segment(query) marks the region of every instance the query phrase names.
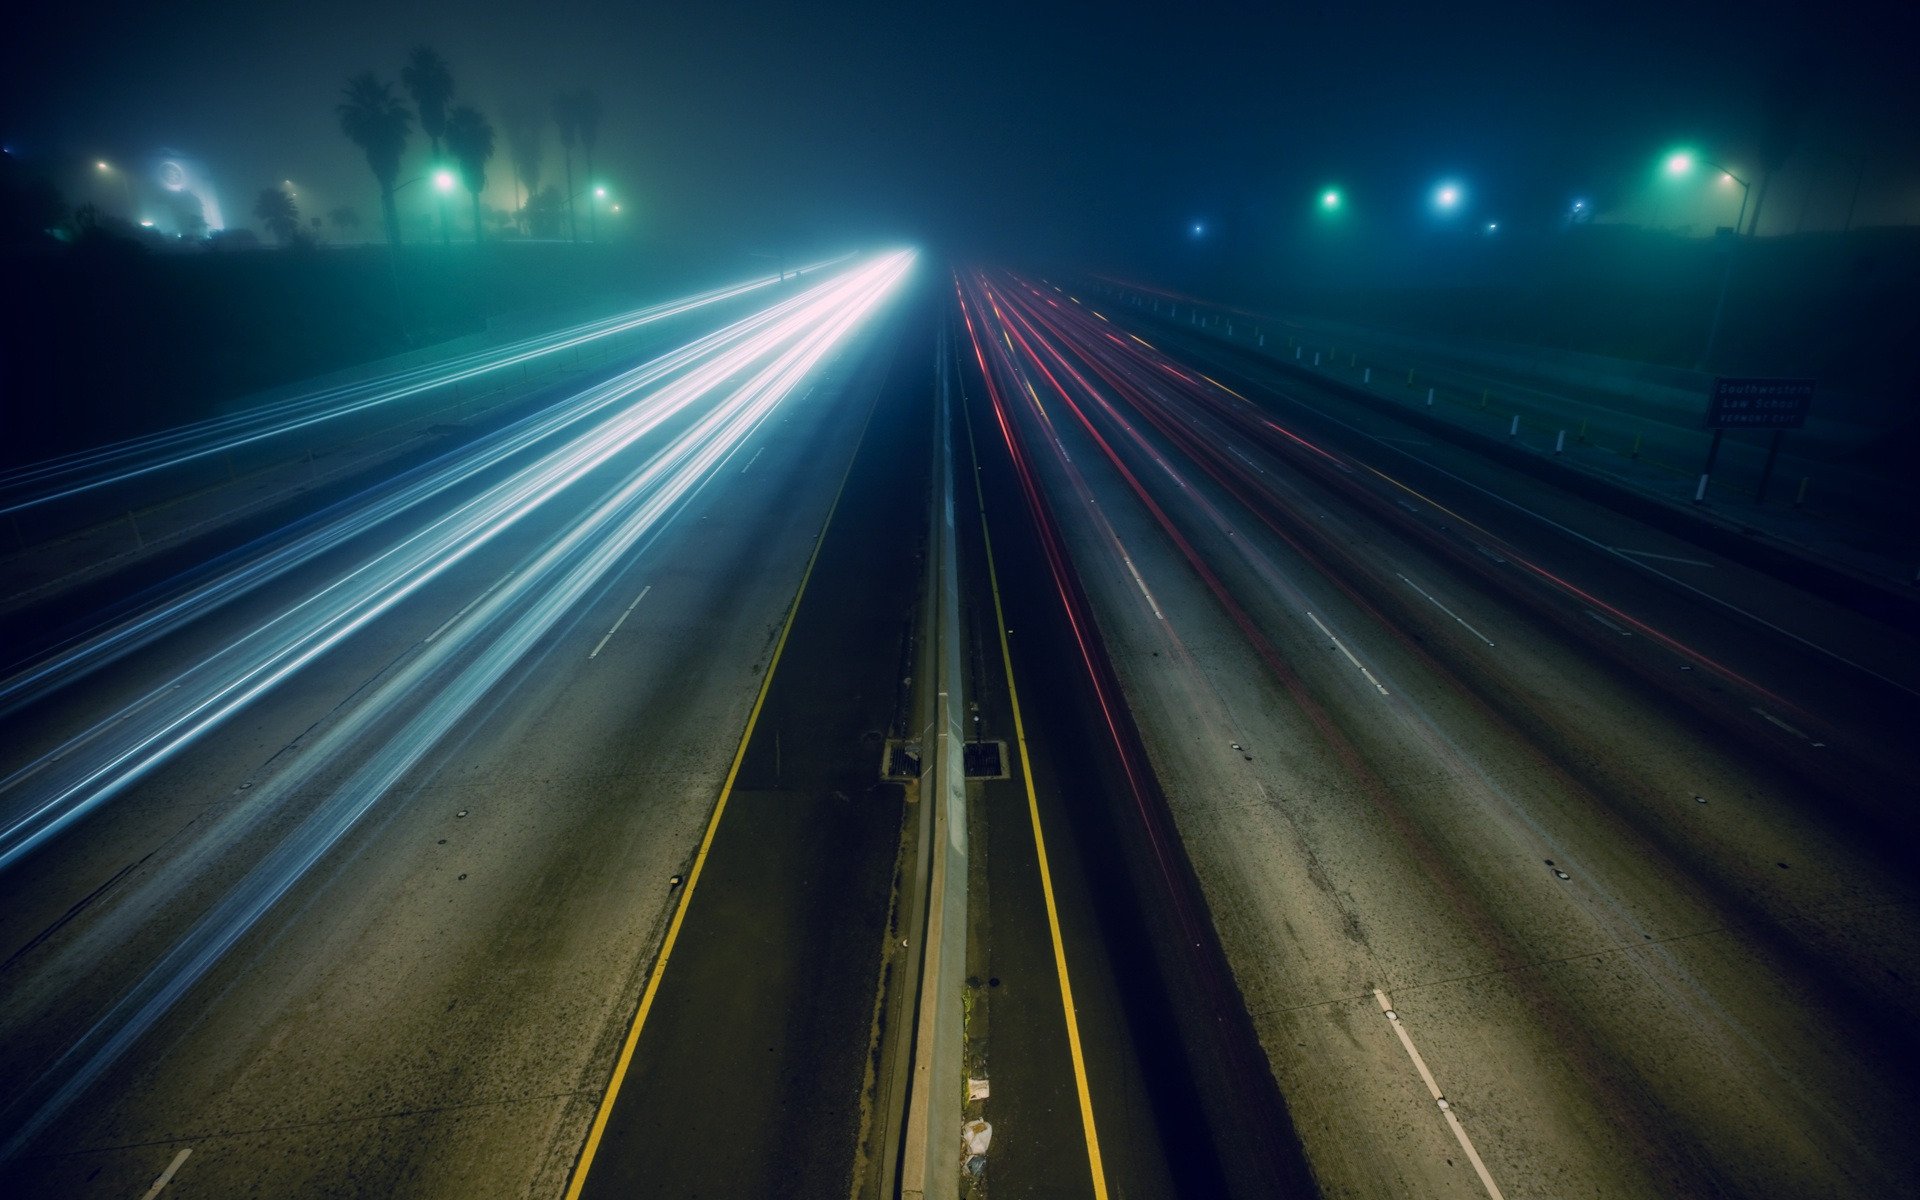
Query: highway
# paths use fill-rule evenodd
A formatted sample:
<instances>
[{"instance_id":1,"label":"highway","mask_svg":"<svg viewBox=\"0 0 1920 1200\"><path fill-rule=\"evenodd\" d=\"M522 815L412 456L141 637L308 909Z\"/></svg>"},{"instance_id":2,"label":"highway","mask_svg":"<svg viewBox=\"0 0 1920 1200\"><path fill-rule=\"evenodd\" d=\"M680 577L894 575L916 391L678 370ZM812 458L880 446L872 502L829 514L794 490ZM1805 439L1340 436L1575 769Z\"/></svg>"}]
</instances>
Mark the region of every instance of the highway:
<instances>
[{"instance_id":1,"label":"highway","mask_svg":"<svg viewBox=\"0 0 1920 1200\"><path fill-rule=\"evenodd\" d=\"M1239 987L1216 1003L1245 1005L1321 1191L1329 1195L1839 1195L1904 1189L1915 956L1911 845L1913 639L1835 614L1660 535L1304 389L1256 360L1114 312L1032 276L970 271L960 286L1007 453L1019 463L1034 519L1060 528L1060 603L1096 629L1133 723L1113 722L1112 754L1145 754Z\"/></svg>"},{"instance_id":2,"label":"highway","mask_svg":"<svg viewBox=\"0 0 1920 1200\"><path fill-rule=\"evenodd\" d=\"M937 395L950 394L965 708L984 767L970 774L964 1114L993 1128L961 1190L975 1197L1904 1195L1920 946L1910 865L1920 642L1307 384L1261 355L1018 271L945 267L904 252L839 259L777 284L741 284L290 395L240 419L177 430L0 478L0 504L19 517L201 487L210 463L351 437L351 465L323 484L232 478L188 499L209 523L73 572L10 556L0 627L0 1190L9 1195L878 1196L902 1136L887 1084L901 1044L917 788L886 766L910 729ZM514 379L488 406L446 407L458 379ZM240 485L267 498L217 513Z\"/></svg>"}]
</instances>

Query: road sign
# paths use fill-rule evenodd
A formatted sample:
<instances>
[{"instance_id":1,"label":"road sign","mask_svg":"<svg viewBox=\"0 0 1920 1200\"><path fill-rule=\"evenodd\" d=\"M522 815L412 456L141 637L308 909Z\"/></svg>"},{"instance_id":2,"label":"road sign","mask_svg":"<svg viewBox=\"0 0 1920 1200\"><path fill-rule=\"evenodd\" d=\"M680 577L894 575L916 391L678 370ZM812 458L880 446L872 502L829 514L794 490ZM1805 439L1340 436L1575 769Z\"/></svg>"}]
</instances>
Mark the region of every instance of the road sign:
<instances>
[{"instance_id":1,"label":"road sign","mask_svg":"<svg viewBox=\"0 0 1920 1200\"><path fill-rule=\"evenodd\" d=\"M1814 380L1775 378L1723 378L1714 380L1706 420L1707 428L1781 429L1802 427L1806 420L1815 388Z\"/></svg>"}]
</instances>

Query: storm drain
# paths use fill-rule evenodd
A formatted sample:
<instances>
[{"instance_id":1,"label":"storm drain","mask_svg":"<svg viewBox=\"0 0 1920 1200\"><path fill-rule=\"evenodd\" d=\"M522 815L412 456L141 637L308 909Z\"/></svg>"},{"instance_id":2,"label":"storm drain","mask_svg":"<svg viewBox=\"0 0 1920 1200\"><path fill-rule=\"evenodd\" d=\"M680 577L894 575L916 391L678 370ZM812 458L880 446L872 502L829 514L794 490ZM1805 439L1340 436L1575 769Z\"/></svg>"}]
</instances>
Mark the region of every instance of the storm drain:
<instances>
[{"instance_id":1,"label":"storm drain","mask_svg":"<svg viewBox=\"0 0 1920 1200\"><path fill-rule=\"evenodd\" d=\"M902 781L917 779L921 772L921 750L918 740L887 739L884 752L881 775L885 780Z\"/></svg>"},{"instance_id":2,"label":"storm drain","mask_svg":"<svg viewBox=\"0 0 1920 1200\"><path fill-rule=\"evenodd\" d=\"M968 779L1009 779L1005 743L997 740L967 742L964 751L965 771Z\"/></svg>"},{"instance_id":3,"label":"storm drain","mask_svg":"<svg viewBox=\"0 0 1920 1200\"><path fill-rule=\"evenodd\" d=\"M968 779L1006 779L1010 777L1005 743L997 739L967 742L964 749L965 774ZM906 781L918 778L922 769L922 750L918 739L887 739L882 764L881 778L892 781Z\"/></svg>"}]
</instances>

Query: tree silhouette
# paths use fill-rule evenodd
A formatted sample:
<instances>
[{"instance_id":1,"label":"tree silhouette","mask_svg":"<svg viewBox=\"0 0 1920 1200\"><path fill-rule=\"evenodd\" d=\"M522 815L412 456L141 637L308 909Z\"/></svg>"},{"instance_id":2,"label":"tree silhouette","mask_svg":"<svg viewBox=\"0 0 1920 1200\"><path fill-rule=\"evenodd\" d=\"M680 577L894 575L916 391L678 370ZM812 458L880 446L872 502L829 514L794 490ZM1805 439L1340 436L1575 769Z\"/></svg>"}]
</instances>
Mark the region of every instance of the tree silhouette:
<instances>
[{"instance_id":1,"label":"tree silhouette","mask_svg":"<svg viewBox=\"0 0 1920 1200\"><path fill-rule=\"evenodd\" d=\"M414 101L420 119L422 131L428 135L436 167L441 159L449 119L447 107L454 92L454 85L448 65L438 53L422 45L414 49L401 73L401 80ZM442 244L450 241L446 208L443 200L440 205Z\"/></svg>"},{"instance_id":2,"label":"tree silhouette","mask_svg":"<svg viewBox=\"0 0 1920 1200\"><path fill-rule=\"evenodd\" d=\"M597 95L591 91L582 89L573 94L574 115L585 160L589 188L598 187L593 164L593 156L602 110ZM589 203L589 241L597 242L597 205L591 197Z\"/></svg>"},{"instance_id":3,"label":"tree silhouette","mask_svg":"<svg viewBox=\"0 0 1920 1200\"><path fill-rule=\"evenodd\" d=\"M343 133L361 148L379 185L383 218L390 246L400 245L399 226L394 191L401 158L411 127L412 115L393 92L392 84L379 80L371 70L350 78L337 111Z\"/></svg>"},{"instance_id":4,"label":"tree silhouette","mask_svg":"<svg viewBox=\"0 0 1920 1200\"><path fill-rule=\"evenodd\" d=\"M449 117L445 132L449 151L458 162L461 175L472 199L475 242L482 240L480 195L485 185L485 168L495 151L495 131L483 115L471 105L463 105L454 109Z\"/></svg>"},{"instance_id":5,"label":"tree silhouette","mask_svg":"<svg viewBox=\"0 0 1920 1200\"><path fill-rule=\"evenodd\" d=\"M538 187L543 156L542 121L536 112L522 104L508 110L503 124L510 158L516 177L515 208L521 213L524 234L529 232L524 226L525 205L529 205Z\"/></svg>"},{"instance_id":6,"label":"tree silhouette","mask_svg":"<svg viewBox=\"0 0 1920 1200\"><path fill-rule=\"evenodd\" d=\"M553 113L563 151L565 167L565 201L569 220L570 240L577 242L577 215L574 203L575 197L572 170L572 152L579 135L579 121L574 96L563 92L553 101Z\"/></svg>"},{"instance_id":7,"label":"tree silhouette","mask_svg":"<svg viewBox=\"0 0 1920 1200\"><path fill-rule=\"evenodd\" d=\"M524 215L531 236L541 238L559 238L565 215L565 198L555 185L549 184L530 195L524 210Z\"/></svg>"},{"instance_id":8,"label":"tree silhouette","mask_svg":"<svg viewBox=\"0 0 1920 1200\"><path fill-rule=\"evenodd\" d=\"M282 245L291 245L301 234L300 216L294 198L279 188L266 188L257 195L252 211Z\"/></svg>"}]
</instances>

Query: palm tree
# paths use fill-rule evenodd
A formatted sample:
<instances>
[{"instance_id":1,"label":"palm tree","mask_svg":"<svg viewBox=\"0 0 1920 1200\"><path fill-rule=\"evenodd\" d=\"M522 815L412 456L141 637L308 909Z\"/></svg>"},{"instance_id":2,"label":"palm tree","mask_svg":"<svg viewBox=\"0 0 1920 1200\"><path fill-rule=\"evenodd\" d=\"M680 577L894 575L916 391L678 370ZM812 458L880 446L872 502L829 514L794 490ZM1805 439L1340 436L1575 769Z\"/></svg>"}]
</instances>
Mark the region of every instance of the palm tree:
<instances>
[{"instance_id":1,"label":"palm tree","mask_svg":"<svg viewBox=\"0 0 1920 1200\"><path fill-rule=\"evenodd\" d=\"M344 93L345 100L336 107L343 132L362 149L380 187L382 213L390 246L400 245L399 224L394 198L394 188L404 147L411 128L412 114L393 93L392 84L379 80L372 71L365 71L350 79Z\"/></svg>"},{"instance_id":2,"label":"palm tree","mask_svg":"<svg viewBox=\"0 0 1920 1200\"><path fill-rule=\"evenodd\" d=\"M300 216L294 198L280 188L266 188L259 193L253 207L253 212L282 245L292 244L301 234Z\"/></svg>"},{"instance_id":3,"label":"palm tree","mask_svg":"<svg viewBox=\"0 0 1920 1200\"><path fill-rule=\"evenodd\" d=\"M566 202L571 240L577 243L577 218L574 203L574 191L571 164L572 151L579 133L579 122L574 95L562 92L553 102L553 112L563 150L565 173Z\"/></svg>"},{"instance_id":4,"label":"palm tree","mask_svg":"<svg viewBox=\"0 0 1920 1200\"><path fill-rule=\"evenodd\" d=\"M515 205L524 218L525 208L538 188L543 155L542 124L536 112L532 111L523 103L508 109L504 123L509 155L516 176ZM531 233L523 227L522 234Z\"/></svg>"},{"instance_id":5,"label":"palm tree","mask_svg":"<svg viewBox=\"0 0 1920 1200\"><path fill-rule=\"evenodd\" d=\"M401 80L414 100L423 131L429 138L436 167L442 155L442 141L446 134L448 121L447 106L455 90L448 64L432 49L422 46L414 49L401 73ZM450 240L445 205L442 201L440 214L443 245Z\"/></svg>"},{"instance_id":6,"label":"palm tree","mask_svg":"<svg viewBox=\"0 0 1920 1200\"><path fill-rule=\"evenodd\" d=\"M593 163L593 155L602 109L596 94L584 89L575 93L573 98L574 116L585 158L589 187L597 186ZM590 198L589 207L590 241L597 242L597 205Z\"/></svg>"},{"instance_id":7,"label":"palm tree","mask_svg":"<svg viewBox=\"0 0 1920 1200\"><path fill-rule=\"evenodd\" d=\"M361 220L356 210L348 206L339 206L329 212L328 218L339 233L344 234L359 227Z\"/></svg>"},{"instance_id":8,"label":"palm tree","mask_svg":"<svg viewBox=\"0 0 1920 1200\"><path fill-rule=\"evenodd\" d=\"M450 113L445 132L449 151L459 164L460 172L472 198L475 242L482 239L480 195L485 185L485 167L495 151L495 131L483 115L471 105L462 105Z\"/></svg>"}]
</instances>

